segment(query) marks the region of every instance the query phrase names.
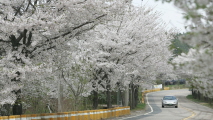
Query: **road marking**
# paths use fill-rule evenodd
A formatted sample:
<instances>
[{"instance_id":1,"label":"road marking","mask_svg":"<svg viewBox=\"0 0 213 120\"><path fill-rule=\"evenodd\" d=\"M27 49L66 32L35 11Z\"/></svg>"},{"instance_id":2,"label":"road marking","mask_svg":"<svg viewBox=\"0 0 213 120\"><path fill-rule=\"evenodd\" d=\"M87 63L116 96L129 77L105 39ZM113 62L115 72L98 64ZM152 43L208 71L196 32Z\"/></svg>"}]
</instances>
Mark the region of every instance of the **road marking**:
<instances>
[{"instance_id":1,"label":"road marking","mask_svg":"<svg viewBox=\"0 0 213 120\"><path fill-rule=\"evenodd\" d=\"M125 117L124 119L118 119L120 120L124 120L130 118L132 118L140 116L147 115L153 112L153 109L149 103L148 98L148 96L147 96L149 93L146 94L147 102L147 103L151 110L150 112L143 114L133 116L129 117Z\"/></svg>"},{"instance_id":2,"label":"road marking","mask_svg":"<svg viewBox=\"0 0 213 120\"><path fill-rule=\"evenodd\" d=\"M145 115L149 114L153 112L153 109L149 103L148 98L148 96L147 96L149 93L146 94L147 102L147 103L151 110L150 112L143 114Z\"/></svg>"},{"instance_id":3,"label":"road marking","mask_svg":"<svg viewBox=\"0 0 213 120\"><path fill-rule=\"evenodd\" d=\"M188 117L182 119L182 120L186 120L195 116L197 114L195 112L188 108L181 106L179 107L181 107L192 113L192 115Z\"/></svg>"}]
</instances>

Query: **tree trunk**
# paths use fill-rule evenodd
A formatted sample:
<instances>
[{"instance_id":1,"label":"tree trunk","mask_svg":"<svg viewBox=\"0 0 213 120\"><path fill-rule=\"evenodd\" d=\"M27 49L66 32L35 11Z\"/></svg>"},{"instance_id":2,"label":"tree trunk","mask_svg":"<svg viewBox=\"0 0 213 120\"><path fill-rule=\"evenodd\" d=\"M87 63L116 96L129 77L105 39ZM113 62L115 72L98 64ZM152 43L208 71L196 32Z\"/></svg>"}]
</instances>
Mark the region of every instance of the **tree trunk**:
<instances>
[{"instance_id":1,"label":"tree trunk","mask_svg":"<svg viewBox=\"0 0 213 120\"><path fill-rule=\"evenodd\" d=\"M134 105L134 107L137 107L138 101L138 86L136 86L134 94L135 98L134 96L135 99L133 100L135 100Z\"/></svg>"},{"instance_id":2,"label":"tree trunk","mask_svg":"<svg viewBox=\"0 0 213 120\"><path fill-rule=\"evenodd\" d=\"M203 97L205 102L208 102L207 97L205 96Z\"/></svg>"},{"instance_id":3,"label":"tree trunk","mask_svg":"<svg viewBox=\"0 0 213 120\"><path fill-rule=\"evenodd\" d=\"M124 94L125 98L124 96L124 106L128 106L129 104L129 86L127 86L127 87Z\"/></svg>"},{"instance_id":4,"label":"tree trunk","mask_svg":"<svg viewBox=\"0 0 213 120\"><path fill-rule=\"evenodd\" d=\"M207 96L208 101L205 101L212 105L212 101L213 99L208 97Z\"/></svg>"},{"instance_id":5,"label":"tree trunk","mask_svg":"<svg viewBox=\"0 0 213 120\"><path fill-rule=\"evenodd\" d=\"M118 93L118 104L119 106L123 106L124 103L123 100L124 102L123 97L123 93L119 88Z\"/></svg>"},{"instance_id":6,"label":"tree trunk","mask_svg":"<svg viewBox=\"0 0 213 120\"><path fill-rule=\"evenodd\" d=\"M107 75L105 78L107 78L106 81L107 85L106 86L107 92L106 90L107 97L106 95L107 99L106 97L107 104L107 108L112 108L112 106L111 101L112 103L111 96L111 87L110 82L112 82L108 79Z\"/></svg>"},{"instance_id":7,"label":"tree trunk","mask_svg":"<svg viewBox=\"0 0 213 120\"><path fill-rule=\"evenodd\" d=\"M3 104L5 105L1 106L0 113L1 116L10 116L11 114L10 107L11 109L11 104Z\"/></svg>"},{"instance_id":8,"label":"tree trunk","mask_svg":"<svg viewBox=\"0 0 213 120\"><path fill-rule=\"evenodd\" d=\"M201 100L201 94L198 90L198 99Z\"/></svg>"},{"instance_id":9,"label":"tree trunk","mask_svg":"<svg viewBox=\"0 0 213 120\"><path fill-rule=\"evenodd\" d=\"M93 109L97 109L98 107L98 92L94 90L93 91Z\"/></svg>"},{"instance_id":10,"label":"tree trunk","mask_svg":"<svg viewBox=\"0 0 213 120\"><path fill-rule=\"evenodd\" d=\"M107 95L107 99L106 97L107 101L107 108L112 108L111 99L111 93L109 89L106 91Z\"/></svg>"},{"instance_id":11,"label":"tree trunk","mask_svg":"<svg viewBox=\"0 0 213 120\"><path fill-rule=\"evenodd\" d=\"M81 103L80 98L78 95L75 95L74 98L74 111L79 111L79 108Z\"/></svg>"},{"instance_id":12,"label":"tree trunk","mask_svg":"<svg viewBox=\"0 0 213 120\"><path fill-rule=\"evenodd\" d=\"M165 82L166 81L162 80L162 90L164 90L165 86Z\"/></svg>"},{"instance_id":13,"label":"tree trunk","mask_svg":"<svg viewBox=\"0 0 213 120\"><path fill-rule=\"evenodd\" d=\"M14 105L13 106L13 115L21 115L22 113L22 106L21 93L21 89L20 89L16 91L12 91L16 94L17 98ZM11 80L12 81L17 82L17 84L20 83L20 79L17 79L18 77ZM15 73L19 76L22 74L18 71Z\"/></svg>"},{"instance_id":14,"label":"tree trunk","mask_svg":"<svg viewBox=\"0 0 213 120\"><path fill-rule=\"evenodd\" d=\"M22 104L21 100L22 102L21 98L20 93L21 95L21 90L20 89L16 92L14 93L18 96L15 102L15 105L14 103L12 110L13 108L13 115L21 115L22 113Z\"/></svg>"},{"instance_id":15,"label":"tree trunk","mask_svg":"<svg viewBox=\"0 0 213 120\"><path fill-rule=\"evenodd\" d=\"M22 113L22 104L17 104L16 102L14 106L13 104L13 115L21 115Z\"/></svg>"},{"instance_id":16,"label":"tree trunk","mask_svg":"<svg viewBox=\"0 0 213 120\"><path fill-rule=\"evenodd\" d=\"M22 44L20 43L23 38L23 42L22 43L26 45L27 48L31 43L32 34L30 31L30 33L27 40L28 40L26 43L26 38L27 30L25 29L24 28L23 32L21 32L19 37L17 38L16 39L15 35L10 35L9 38L11 43L10 44L12 45L12 49L13 53L15 50L16 52L19 51L19 46ZM13 104L12 112L13 110L13 115L21 115L22 113L22 102L20 94L21 94L21 90L19 89L18 91L14 91L17 97L17 98L14 105ZM19 76L15 78L10 81L14 81L17 82L18 85L21 81L19 77L22 74L18 71L15 73ZM14 62L20 64L20 65L24 65L25 63L21 60L23 59L18 59L17 56L13 56L13 58L15 58ZM22 50L21 54L27 56L27 55L29 53L24 50ZM19 79L16 79L17 78Z\"/></svg>"},{"instance_id":17,"label":"tree trunk","mask_svg":"<svg viewBox=\"0 0 213 120\"><path fill-rule=\"evenodd\" d=\"M120 106L120 88L117 92L117 106Z\"/></svg>"},{"instance_id":18,"label":"tree trunk","mask_svg":"<svg viewBox=\"0 0 213 120\"><path fill-rule=\"evenodd\" d=\"M58 94L58 112L62 112L62 105L63 91L63 86L62 86L60 78L59 78L58 91L59 91Z\"/></svg>"},{"instance_id":19,"label":"tree trunk","mask_svg":"<svg viewBox=\"0 0 213 120\"><path fill-rule=\"evenodd\" d=\"M121 106L124 106L124 92L122 91L120 91L120 100L121 104L120 102Z\"/></svg>"},{"instance_id":20,"label":"tree trunk","mask_svg":"<svg viewBox=\"0 0 213 120\"><path fill-rule=\"evenodd\" d=\"M198 97L198 93L199 92L195 91L195 99L199 98Z\"/></svg>"},{"instance_id":21,"label":"tree trunk","mask_svg":"<svg viewBox=\"0 0 213 120\"><path fill-rule=\"evenodd\" d=\"M130 83L129 87L130 87L129 91L130 95L129 93L130 98L129 99L130 105L130 109L133 109L133 93L132 95L133 91L132 83Z\"/></svg>"},{"instance_id":22,"label":"tree trunk","mask_svg":"<svg viewBox=\"0 0 213 120\"><path fill-rule=\"evenodd\" d=\"M192 90L192 95L195 100L196 98L196 92L193 88Z\"/></svg>"},{"instance_id":23,"label":"tree trunk","mask_svg":"<svg viewBox=\"0 0 213 120\"><path fill-rule=\"evenodd\" d=\"M131 92L132 96L132 106L131 104L133 110L135 107L135 89L133 84L132 86L131 90L132 88L132 94Z\"/></svg>"}]
</instances>

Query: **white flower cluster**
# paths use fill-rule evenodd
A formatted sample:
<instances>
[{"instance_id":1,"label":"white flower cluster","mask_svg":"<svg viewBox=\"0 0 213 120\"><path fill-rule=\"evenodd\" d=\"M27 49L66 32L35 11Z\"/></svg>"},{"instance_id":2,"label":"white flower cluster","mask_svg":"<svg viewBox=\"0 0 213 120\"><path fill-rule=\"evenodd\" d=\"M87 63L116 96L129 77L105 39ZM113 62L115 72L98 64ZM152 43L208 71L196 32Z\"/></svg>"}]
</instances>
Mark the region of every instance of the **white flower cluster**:
<instances>
[{"instance_id":1,"label":"white flower cluster","mask_svg":"<svg viewBox=\"0 0 213 120\"><path fill-rule=\"evenodd\" d=\"M212 94L213 86L212 81L213 81L212 77L213 65L212 58L213 60L213 43L212 39L213 33L212 34L213 29L212 24L213 24L212 20L213 16L213 2L210 0L200 0L192 1L194 0L186 1L185 0L181 1L175 0L175 5L176 5L182 9L186 14L186 16L185 16L188 20L190 24L188 27L188 32L180 39L183 41L187 43L191 46L193 47L189 52L188 54L183 54L175 59L174 62L175 63L181 68L182 68L183 72L188 74L191 78L192 79L190 83L193 88L196 89L205 96L211 98L213 98L213 92Z\"/></svg>"},{"instance_id":2,"label":"white flower cluster","mask_svg":"<svg viewBox=\"0 0 213 120\"><path fill-rule=\"evenodd\" d=\"M168 48L170 41L170 34L164 29L164 25L158 20L159 16L153 9L135 8L126 1L120 0L112 1L100 0L96 1L92 0L52 0L49 2L45 0L25 0L7 1L5 0L0 2L0 7L4 10L0 16L0 44L2 53L0 57L0 88L2 92L0 92L0 104L8 103L13 104L18 96L13 91L21 90L21 96L26 100L31 97L41 97L45 99L64 97L62 98L72 98L78 101L79 97L90 95L92 90L104 91L111 90L126 90L126 86L133 82L136 85L141 85L149 84L159 73L165 73L169 75L173 74L171 65L167 62L172 55Z\"/></svg>"}]
</instances>

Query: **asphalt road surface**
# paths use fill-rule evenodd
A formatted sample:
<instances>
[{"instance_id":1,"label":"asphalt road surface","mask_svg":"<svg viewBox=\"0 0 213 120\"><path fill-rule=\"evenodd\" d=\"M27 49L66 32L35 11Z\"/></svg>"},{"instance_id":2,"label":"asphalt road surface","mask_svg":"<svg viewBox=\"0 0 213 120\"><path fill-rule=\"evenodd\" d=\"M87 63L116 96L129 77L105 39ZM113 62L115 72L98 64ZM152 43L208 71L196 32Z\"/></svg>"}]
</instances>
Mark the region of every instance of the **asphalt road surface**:
<instances>
[{"instance_id":1,"label":"asphalt road surface","mask_svg":"<svg viewBox=\"0 0 213 120\"><path fill-rule=\"evenodd\" d=\"M188 100L186 98L187 95L192 94L190 93L192 92L187 89L181 89L179 90L167 90L149 93L147 95L147 107L144 111L133 116L120 117L118 118L112 119L115 120L213 120L213 109L203 106ZM176 96L179 100L179 104L178 108L172 107L168 107L162 108L161 102L161 98L166 95L172 95Z\"/></svg>"}]
</instances>

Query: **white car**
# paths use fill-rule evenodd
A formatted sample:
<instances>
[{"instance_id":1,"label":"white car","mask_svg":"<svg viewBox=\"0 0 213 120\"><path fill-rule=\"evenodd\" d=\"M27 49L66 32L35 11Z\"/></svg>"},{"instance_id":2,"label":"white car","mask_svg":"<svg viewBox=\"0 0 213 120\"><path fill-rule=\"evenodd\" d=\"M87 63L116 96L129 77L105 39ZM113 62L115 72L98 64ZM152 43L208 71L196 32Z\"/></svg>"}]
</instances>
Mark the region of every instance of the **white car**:
<instances>
[{"instance_id":1,"label":"white car","mask_svg":"<svg viewBox=\"0 0 213 120\"><path fill-rule=\"evenodd\" d=\"M177 98L174 96L164 96L162 99L162 108L164 108L166 106L175 106L175 108L178 108L178 98Z\"/></svg>"}]
</instances>

